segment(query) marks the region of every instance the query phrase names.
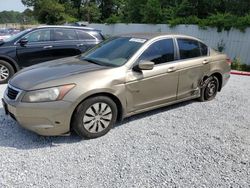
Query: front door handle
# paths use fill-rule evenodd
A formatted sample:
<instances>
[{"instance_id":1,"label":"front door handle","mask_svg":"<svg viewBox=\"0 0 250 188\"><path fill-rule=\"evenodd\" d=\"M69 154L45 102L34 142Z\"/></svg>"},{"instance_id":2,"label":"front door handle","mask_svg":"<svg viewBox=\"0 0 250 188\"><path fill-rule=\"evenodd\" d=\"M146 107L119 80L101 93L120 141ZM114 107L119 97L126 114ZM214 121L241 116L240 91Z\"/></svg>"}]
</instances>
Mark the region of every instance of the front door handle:
<instances>
[{"instance_id":1,"label":"front door handle","mask_svg":"<svg viewBox=\"0 0 250 188\"><path fill-rule=\"evenodd\" d=\"M203 60L203 64L208 64L209 62L209 60Z\"/></svg>"},{"instance_id":2,"label":"front door handle","mask_svg":"<svg viewBox=\"0 0 250 188\"><path fill-rule=\"evenodd\" d=\"M53 48L53 46L45 46L42 48L47 49Z\"/></svg>"},{"instance_id":3,"label":"front door handle","mask_svg":"<svg viewBox=\"0 0 250 188\"><path fill-rule=\"evenodd\" d=\"M175 67L171 67L167 69L167 71L168 73L173 72L177 71L176 70L176 68Z\"/></svg>"}]
</instances>

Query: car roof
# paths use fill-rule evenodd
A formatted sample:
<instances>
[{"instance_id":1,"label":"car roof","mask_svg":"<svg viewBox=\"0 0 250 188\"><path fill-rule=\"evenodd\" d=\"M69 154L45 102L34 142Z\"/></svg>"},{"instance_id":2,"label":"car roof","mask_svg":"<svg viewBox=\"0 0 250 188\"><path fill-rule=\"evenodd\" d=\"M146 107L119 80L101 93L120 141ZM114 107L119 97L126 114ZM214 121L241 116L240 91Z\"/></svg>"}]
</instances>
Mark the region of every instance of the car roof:
<instances>
[{"instance_id":1,"label":"car roof","mask_svg":"<svg viewBox=\"0 0 250 188\"><path fill-rule=\"evenodd\" d=\"M37 29L42 28L62 28L63 30L63 28L78 29L89 31L99 31L100 33L100 30L88 27L82 26L67 26L53 25L43 25L36 27Z\"/></svg>"},{"instance_id":2,"label":"car roof","mask_svg":"<svg viewBox=\"0 0 250 188\"><path fill-rule=\"evenodd\" d=\"M163 36L172 37L188 38L192 39L199 40L200 40L200 39L190 36L181 34L165 33L130 33L126 34L122 34L117 36L124 37L140 38L141 38L149 40L157 37L165 37Z\"/></svg>"}]
</instances>

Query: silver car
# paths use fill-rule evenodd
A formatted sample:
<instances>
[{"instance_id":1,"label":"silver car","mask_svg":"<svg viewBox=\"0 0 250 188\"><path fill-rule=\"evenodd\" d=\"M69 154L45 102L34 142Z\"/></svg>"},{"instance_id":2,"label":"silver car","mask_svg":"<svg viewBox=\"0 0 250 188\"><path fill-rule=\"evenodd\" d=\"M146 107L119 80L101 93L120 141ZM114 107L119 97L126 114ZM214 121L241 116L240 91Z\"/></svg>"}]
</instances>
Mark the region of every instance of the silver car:
<instances>
[{"instance_id":1,"label":"silver car","mask_svg":"<svg viewBox=\"0 0 250 188\"><path fill-rule=\"evenodd\" d=\"M6 112L22 126L41 135L62 135L74 130L82 137L93 138L99 137L107 133L117 121L129 116L150 110L180 102L197 98L201 101L211 101L227 82L230 76L230 61L225 54L220 53L210 48L198 39L189 36L168 34L128 34L114 37L100 44L93 49L82 55L53 61L30 67L19 72L10 80L4 96L3 103Z\"/></svg>"}]
</instances>

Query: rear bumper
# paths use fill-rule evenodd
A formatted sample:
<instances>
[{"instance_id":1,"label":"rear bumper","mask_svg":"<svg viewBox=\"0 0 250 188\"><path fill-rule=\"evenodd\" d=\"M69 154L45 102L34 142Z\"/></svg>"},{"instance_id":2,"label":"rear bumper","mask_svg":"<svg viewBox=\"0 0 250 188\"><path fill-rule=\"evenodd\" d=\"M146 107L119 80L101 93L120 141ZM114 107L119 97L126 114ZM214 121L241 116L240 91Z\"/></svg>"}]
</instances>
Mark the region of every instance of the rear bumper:
<instances>
[{"instance_id":1,"label":"rear bumper","mask_svg":"<svg viewBox=\"0 0 250 188\"><path fill-rule=\"evenodd\" d=\"M70 109L72 104L69 102L63 101L59 101L43 103L26 103L10 101L4 97L4 101L7 114L11 116L15 120L24 128L43 136L53 136L62 135L69 132L70 130L71 113Z\"/></svg>"}]
</instances>

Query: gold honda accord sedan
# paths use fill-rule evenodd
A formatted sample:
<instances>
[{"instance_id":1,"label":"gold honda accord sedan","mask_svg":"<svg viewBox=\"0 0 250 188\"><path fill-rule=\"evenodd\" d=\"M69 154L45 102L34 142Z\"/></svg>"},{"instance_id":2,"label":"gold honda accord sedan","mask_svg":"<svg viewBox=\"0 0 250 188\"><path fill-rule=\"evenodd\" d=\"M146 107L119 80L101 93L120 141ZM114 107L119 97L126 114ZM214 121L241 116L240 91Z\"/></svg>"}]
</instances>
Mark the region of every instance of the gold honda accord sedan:
<instances>
[{"instance_id":1,"label":"gold honda accord sedan","mask_svg":"<svg viewBox=\"0 0 250 188\"><path fill-rule=\"evenodd\" d=\"M22 126L41 135L53 136L67 134L73 130L81 136L88 138L95 138L105 135L113 126L116 122L126 117L143 112L176 103L197 98L201 101L211 101L227 82L230 76L230 61L225 54L220 53L210 48L200 40L189 36L169 34L141 34L128 34L114 37L105 41L89 51L82 55L48 62L27 68L19 72L10 80L2 101L6 113L14 119Z\"/></svg>"}]
</instances>

